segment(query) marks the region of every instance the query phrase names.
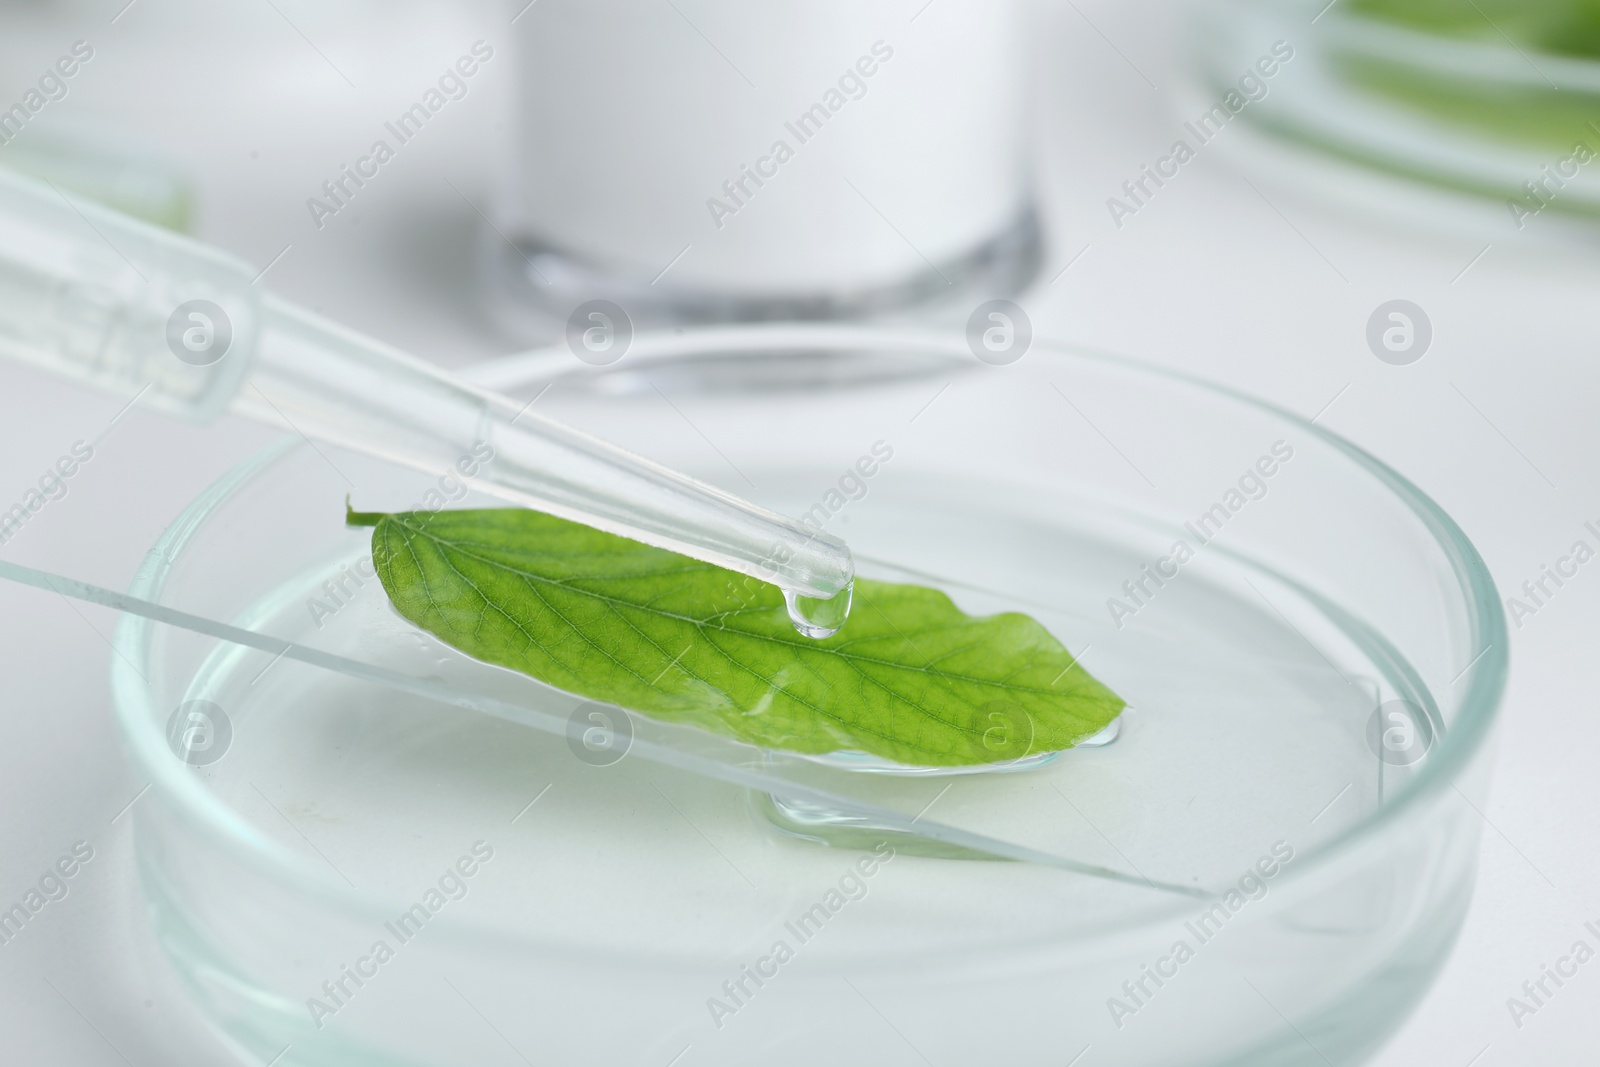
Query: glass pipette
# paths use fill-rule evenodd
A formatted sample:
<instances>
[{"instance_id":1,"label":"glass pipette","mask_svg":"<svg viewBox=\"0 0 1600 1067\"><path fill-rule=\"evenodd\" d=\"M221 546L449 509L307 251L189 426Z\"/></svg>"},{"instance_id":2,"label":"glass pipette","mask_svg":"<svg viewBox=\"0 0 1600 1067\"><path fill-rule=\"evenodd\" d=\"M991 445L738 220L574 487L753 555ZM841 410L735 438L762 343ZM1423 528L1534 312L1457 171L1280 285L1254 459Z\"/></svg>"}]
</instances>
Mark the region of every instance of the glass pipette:
<instances>
[{"instance_id":1,"label":"glass pipette","mask_svg":"<svg viewBox=\"0 0 1600 1067\"><path fill-rule=\"evenodd\" d=\"M823 637L842 623L855 568L843 541L529 411L514 402L262 291L259 272L227 253L66 195L54 187L0 171L0 353L124 395L173 415L203 421L229 411L427 472L452 471L473 489L756 577L783 588L797 627ZM495 459L468 477L457 464L488 444Z\"/></svg>"}]
</instances>

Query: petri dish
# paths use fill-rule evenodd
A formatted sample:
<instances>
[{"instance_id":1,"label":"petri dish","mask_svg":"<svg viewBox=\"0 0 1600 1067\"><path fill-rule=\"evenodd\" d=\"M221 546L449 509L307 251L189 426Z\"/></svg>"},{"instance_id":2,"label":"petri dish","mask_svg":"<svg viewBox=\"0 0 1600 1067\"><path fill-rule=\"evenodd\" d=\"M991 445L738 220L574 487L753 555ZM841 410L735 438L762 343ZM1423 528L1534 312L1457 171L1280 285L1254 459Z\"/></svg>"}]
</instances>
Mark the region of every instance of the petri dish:
<instances>
[{"instance_id":1,"label":"petri dish","mask_svg":"<svg viewBox=\"0 0 1600 1067\"><path fill-rule=\"evenodd\" d=\"M479 368L479 381L532 401L540 411L791 514L812 514L852 544L862 574L936 583L970 613L1027 610L1131 703L1113 737L998 774L898 775L841 758L822 768L944 824L982 826L1125 878L976 856L640 757L618 738L657 725L590 718L593 706L468 660L399 620L365 567L367 532L342 527L345 495L365 509L472 505L452 472L427 475L286 439L219 480L178 517L145 560L134 594L453 686L483 686L578 724L564 736L133 617L120 622L112 665L117 716L131 763L153 786L134 809L138 871L158 938L206 1018L250 1060L288 1065L365 1064L965 1062L1195 1064L1358 1063L1419 1000L1453 943L1472 892L1490 743L1507 664L1504 619L1486 567L1456 524L1414 486L1363 451L1285 411L1155 367L1039 342L1006 366L975 359L963 336L838 327L768 326L640 336L607 368L544 351Z\"/></svg>"},{"instance_id":2,"label":"petri dish","mask_svg":"<svg viewBox=\"0 0 1600 1067\"><path fill-rule=\"evenodd\" d=\"M1592 163L1600 154L1600 130L1593 120L1600 97L1600 35L1581 5L1543 3L1462 5L1396 0L1327 4L1325 0L1211 0L1196 34L1199 84L1193 88L1195 114L1233 94L1250 97L1231 111L1263 138L1244 148L1257 164L1284 168L1337 196L1350 197L1353 170L1381 178L1391 196L1404 189L1431 193L1434 218L1457 225L1524 230L1536 220L1591 220L1600 215L1600 179ZM1281 75L1239 87L1274 41L1290 43L1295 55ZM1381 208L1383 183L1361 193Z\"/></svg>"}]
</instances>

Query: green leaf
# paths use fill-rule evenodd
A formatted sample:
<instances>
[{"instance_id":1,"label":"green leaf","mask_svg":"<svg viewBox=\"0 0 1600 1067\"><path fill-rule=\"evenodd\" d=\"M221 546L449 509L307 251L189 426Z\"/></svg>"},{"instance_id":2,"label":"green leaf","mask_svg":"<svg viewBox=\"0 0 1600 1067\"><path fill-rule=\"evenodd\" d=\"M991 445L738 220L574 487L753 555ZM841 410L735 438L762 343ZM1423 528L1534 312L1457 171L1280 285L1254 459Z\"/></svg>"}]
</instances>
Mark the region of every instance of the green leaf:
<instances>
[{"instance_id":1,"label":"green leaf","mask_svg":"<svg viewBox=\"0 0 1600 1067\"><path fill-rule=\"evenodd\" d=\"M849 619L835 636L819 640L800 635L791 624L779 589L755 579L542 513L509 508L379 515L350 512L347 522L374 526L371 556L395 608L408 620L474 658L526 673L555 687L675 723L687 723L761 747L807 753L858 750L905 764L951 766L986 763L1065 748L1101 730L1121 712L1124 702L1089 675L1043 626L1023 614L968 617L942 591L858 578Z\"/></svg>"}]
</instances>

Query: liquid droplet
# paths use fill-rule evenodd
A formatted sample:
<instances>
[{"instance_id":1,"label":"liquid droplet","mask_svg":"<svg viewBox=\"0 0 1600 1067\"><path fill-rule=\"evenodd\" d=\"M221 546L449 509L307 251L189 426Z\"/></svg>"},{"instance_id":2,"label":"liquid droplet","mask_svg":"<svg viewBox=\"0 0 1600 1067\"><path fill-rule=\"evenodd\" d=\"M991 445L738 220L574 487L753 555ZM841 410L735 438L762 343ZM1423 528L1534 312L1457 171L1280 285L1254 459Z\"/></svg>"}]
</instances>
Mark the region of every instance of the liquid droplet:
<instances>
[{"instance_id":1,"label":"liquid droplet","mask_svg":"<svg viewBox=\"0 0 1600 1067\"><path fill-rule=\"evenodd\" d=\"M1105 727L1095 734L1077 743L1076 747L1080 748L1091 747L1102 747L1116 741L1120 734L1121 726L1121 715L1113 720Z\"/></svg>"},{"instance_id":2,"label":"liquid droplet","mask_svg":"<svg viewBox=\"0 0 1600 1067\"><path fill-rule=\"evenodd\" d=\"M843 626L848 616L853 598L853 580L843 591L828 599L807 597L790 590L783 590L788 614L796 630L806 637L820 639L832 636Z\"/></svg>"}]
</instances>

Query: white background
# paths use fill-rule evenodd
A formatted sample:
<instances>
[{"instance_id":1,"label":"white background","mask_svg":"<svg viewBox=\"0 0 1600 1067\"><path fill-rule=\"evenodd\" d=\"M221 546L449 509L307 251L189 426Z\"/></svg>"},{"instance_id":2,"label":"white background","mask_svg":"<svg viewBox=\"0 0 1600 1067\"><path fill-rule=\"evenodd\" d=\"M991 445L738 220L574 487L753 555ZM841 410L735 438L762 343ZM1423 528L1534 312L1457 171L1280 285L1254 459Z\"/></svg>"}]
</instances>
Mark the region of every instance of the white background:
<instances>
[{"instance_id":1,"label":"white background","mask_svg":"<svg viewBox=\"0 0 1600 1067\"><path fill-rule=\"evenodd\" d=\"M1050 218L1051 262L1025 303L1039 332L1200 372L1312 415L1380 455L1438 499L1476 542L1506 593L1563 553L1599 513L1594 316L1600 242L1544 217L1520 232L1498 208L1456 233L1431 224L1401 195L1363 193L1367 208L1342 207L1242 165L1226 133L1119 230L1104 202L1178 136L1184 11L1162 0L1083 0L1039 6L1041 194ZM7 105L78 37L97 50L50 117L109 120L128 135L163 147L193 171L201 194L200 235L259 265L280 254L265 284L342 322L456 367L517 347L490 329L474 298L468 250L478 205L487 203L505 124L510 48L326 230L314 229L303 201L476 38L504 43L510 10L496 3L346 3L333 15L305 3L204 5L168 0L76 4L0 3L0 101ZM1 589L0 900L15 899L77 839L96 850L65 900L51 905L0 953L0 1038L6 1063L173 1064L233 1062L188 1004L152 939L135 880L125 808L144 785L126 774L112 730L107 681L111 616L40 592ZM1588 965L1539 1013L1514 1027L1505 1002L1600 917L1599 727L1594 713L1600 565L1590 566L1514 633L1513 667L1477 891L1465 931L1436 987L1376 1064L1593 1063L1600 964ZM5 557L120 586L165 524L204 485L275 435L237 420L200 430L133 409L69 488L3 550ZM99 435L121 404L10 366L0 371L0 504L8 508L74 441ZM1365 321L1377 305L1401 296L1424 307L1436 332L1426 358L1406 368L1381 364L1365 345Z\"/></svg>"}]
</instances>

